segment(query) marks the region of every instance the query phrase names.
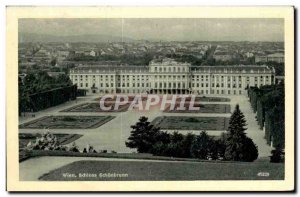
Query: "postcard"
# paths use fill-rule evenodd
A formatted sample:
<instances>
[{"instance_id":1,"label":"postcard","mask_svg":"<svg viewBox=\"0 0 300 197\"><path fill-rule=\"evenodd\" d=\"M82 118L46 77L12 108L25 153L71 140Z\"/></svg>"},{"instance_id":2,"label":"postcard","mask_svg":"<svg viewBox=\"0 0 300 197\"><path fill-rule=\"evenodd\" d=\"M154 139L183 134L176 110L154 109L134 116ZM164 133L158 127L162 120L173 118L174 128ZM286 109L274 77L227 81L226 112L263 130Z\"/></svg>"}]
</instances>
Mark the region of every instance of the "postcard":
<instances>
[{"instance_id":1,"label":"postcard","mask_svg":"<svg viewBox=\"0 0 300 197\"><path fill-rule=\"evenodd\" d=\"M95 7L13 7L7 7L7 74L6 132L7 154L7 191L209 191L293 191L295 175L294 86L294 8L290 6L274 7Z\"/></svg>"}]
</instances>

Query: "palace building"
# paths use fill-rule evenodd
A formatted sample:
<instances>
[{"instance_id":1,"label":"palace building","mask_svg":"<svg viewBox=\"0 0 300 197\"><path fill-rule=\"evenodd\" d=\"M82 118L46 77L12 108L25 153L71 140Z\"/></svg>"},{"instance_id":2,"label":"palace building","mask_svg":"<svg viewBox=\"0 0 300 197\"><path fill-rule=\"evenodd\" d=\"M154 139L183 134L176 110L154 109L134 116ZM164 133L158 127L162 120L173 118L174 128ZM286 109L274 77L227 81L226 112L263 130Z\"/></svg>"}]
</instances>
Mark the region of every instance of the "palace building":
<instances>
[{"instance_id":1,"label":"palace building","mask_svg":"<svg viewBox=\"0 0 300 197\"><path fill-rule=\"evenodd\" d=\"M160 60L154 60L150 62L149 66L127 66L117 65L119 66L104 65L80 66L70 70L70 78L75 85L76 83L79 89L83 89L91 93L137 93L160 94L195 94L206 95L210 94L221 95L241 95L247 93L247 87L255 86L259 87L261 86L275 83L275 70L265 65L256 65L212 66L193 66L188 63L181 63L177 62L172 59L165 58Z\"/></svg>"}]
</instances>

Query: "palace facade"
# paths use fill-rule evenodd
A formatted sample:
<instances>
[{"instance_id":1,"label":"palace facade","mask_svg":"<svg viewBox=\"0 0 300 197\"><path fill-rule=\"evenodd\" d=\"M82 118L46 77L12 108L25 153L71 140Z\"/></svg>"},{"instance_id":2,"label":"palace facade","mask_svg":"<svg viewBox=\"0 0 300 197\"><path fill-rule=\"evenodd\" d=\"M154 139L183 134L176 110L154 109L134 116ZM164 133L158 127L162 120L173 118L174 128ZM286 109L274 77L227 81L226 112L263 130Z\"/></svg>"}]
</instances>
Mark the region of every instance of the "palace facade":
<instances>
[{"instance_id":1,"label":"palace facade","mask_svg":"<svg viewBox=\"0 0 300 197\"><path fill-rule=\"evenodd\" d=\"M75 85L76 83L79 89L83 89L91 93L138 93L161 94L196 94L205 95L209 94L222 95L239 95L247 93L247 87L273 84L275 81L275 70L265 65L250 65L246 66L242 65L230 66L193 66L188 63L180 63L170 59L166 58L161 60L154 60L150 62L149 66L121 66L123 65L114 66L108 65L80 66L70 70L70 78Z\"/></svg>"}]
</instances>

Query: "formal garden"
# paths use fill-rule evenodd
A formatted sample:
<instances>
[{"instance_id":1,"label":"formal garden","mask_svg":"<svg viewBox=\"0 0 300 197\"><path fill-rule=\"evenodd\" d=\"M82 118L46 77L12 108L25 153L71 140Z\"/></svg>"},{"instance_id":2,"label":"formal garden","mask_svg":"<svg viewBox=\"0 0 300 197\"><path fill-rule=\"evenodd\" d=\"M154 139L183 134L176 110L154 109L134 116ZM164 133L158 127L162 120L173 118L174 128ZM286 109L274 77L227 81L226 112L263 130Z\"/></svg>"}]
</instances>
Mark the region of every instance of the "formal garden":
<instances>
[{"instance_id":1,"label":"formal garden","mask_svg":"<svg viewBox=\"0 0 300 197\"><path fill-rule=\"evenodd\" d=\"M190 104L189 102L185 102L184 107L186 109L182 110L177 110L179 109L180 103L176 103L173 109L169 109L171 108L170 104L164 111L164 112L171 113L230 113L230 105L228 104L205 104L195 103L191 106L195 107L199 107L201 109L197 110L189 110Z\"/></svg>"},{"instance_id":2,"label":"formal garden","mask_svg":"<svg viewBox=\"0 0 300 197\"><path fill-rule=\"evenodd\" d=\"M123 112L127 111L130 105L129 103L122 105L120 105L116 110L115 107L115 102L107 101L109 102L105 102L104 105L105 107L109 107L112 109L108 110L104 110L101 108L99 103L85 103L77 105L67 109L60 111L63 112Z\"/></svg>"},{"instance_id":3,"label":"formal garden","mask_svg":"<svg viewBox=\"0 0 300 197\"><path fill-rule=\"evenodd\" d=\"M210 136L203 130L198 136L190 133L184 135L177 132L169 133L161 130L163 128L156 124L150 123L146 117L141 117L136 124L131 126L132 130L130 136L126 142L126 146L132 148L136 148L139 153L151 153L155 155L170 156L175 157L196 158L206 160L244 161L250 162L257 159L258 155L257 147L251 139L247 137L245 131L247 130L245 117L237 105L229 121L228 127L226 128L227 132L222 134L218 139ZM176 121L181 122L183 121L182 117L177 117L170 120L175 121L171 124L175 124ZM185 117L188 118L196 118L191 122L195 122L199 125L202 125L197 118L193 117ZM171 119L175 117L167 117Z\"/></svg>"},{"instance_id":4,"label":"formal garden","mask_svg":"<svg viewBox=\"0 0 300 197\"><path fill-rule=\"evenodd\" d=\"M102 125L115 118L115 116L46 116L41 118L19 125L20 130L21 129L90 129L99 127Z\"/></svg>"},{"instance_id":5,"label":"formal garden","mask_svg":"<svg viewBox=\"0 0 300 197\"><path fill-rule=\"evenodd\" d=\"M173 130L219 130L217 131L227 130L229 121L229 118L221 117L207 117L187 116L161 116L156 118L150 123L162 129Z\"/></svg>"}]
</instances>

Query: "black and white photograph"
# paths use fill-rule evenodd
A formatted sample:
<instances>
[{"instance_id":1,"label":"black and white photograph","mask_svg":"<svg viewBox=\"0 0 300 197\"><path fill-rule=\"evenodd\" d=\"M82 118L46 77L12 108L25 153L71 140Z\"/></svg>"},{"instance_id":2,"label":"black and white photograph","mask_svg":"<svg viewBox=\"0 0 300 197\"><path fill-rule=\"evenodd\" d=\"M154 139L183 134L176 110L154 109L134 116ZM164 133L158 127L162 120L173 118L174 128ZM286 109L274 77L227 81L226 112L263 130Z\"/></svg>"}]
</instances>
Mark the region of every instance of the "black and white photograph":
<instances>
[{"instance_id":1,"label":"black and white photograph","mask_svg":"<svg viewBox=\"0 0 300 197\"><path fill-rule=\"evenodd\" d=\"M286 44L287 20L283 17L142 17L108 17L21 17L17 19L17 56L16 76L10 76L18 80L15 94L17 113L15 142L18 149L17 164L19 183L34 182L45 183L50 182L89 182L96 183L117 181L116 183L139 181L228 181L284 181L292 175L288 173L286 160L294 150L289 151L286 146L292 143L294 130L286 125L287 117L293 122L294 114L287 115L288 105L293 105L293 100L288 104L286 98L293 99L294 93L287 74L294 71L293 59L288 60L287 51L294 47ZM284 9L292 11L292 7L282 7Z\"/></svg>"}]
</instances>

